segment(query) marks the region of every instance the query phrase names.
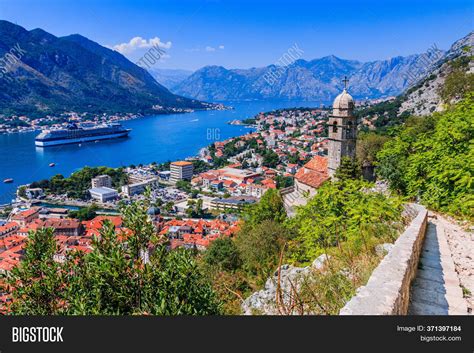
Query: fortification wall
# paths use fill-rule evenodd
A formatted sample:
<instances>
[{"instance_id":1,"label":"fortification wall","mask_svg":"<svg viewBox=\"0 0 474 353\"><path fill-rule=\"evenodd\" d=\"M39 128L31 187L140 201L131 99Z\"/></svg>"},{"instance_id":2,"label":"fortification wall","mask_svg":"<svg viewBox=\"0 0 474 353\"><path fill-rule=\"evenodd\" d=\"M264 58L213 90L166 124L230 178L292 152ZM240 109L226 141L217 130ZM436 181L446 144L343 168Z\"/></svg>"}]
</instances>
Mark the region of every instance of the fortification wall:
<instances>
[{"instance_id":1,"label":"fortification wall","mask_svg":"<svg viewBox=\"0 0 474 353\"><path fill-rule=\"evenodd\" d=\"M357 290L357 294L340 310L340 315L406 315L408 310L409 301L410 285L415 276L426 231L427 221L427 210L423 207L419 205L412 205L417 209L418 213L411 223L394 244L393 248L385 257L373 272L367 284Z\"/></svg>"}]
</instances>

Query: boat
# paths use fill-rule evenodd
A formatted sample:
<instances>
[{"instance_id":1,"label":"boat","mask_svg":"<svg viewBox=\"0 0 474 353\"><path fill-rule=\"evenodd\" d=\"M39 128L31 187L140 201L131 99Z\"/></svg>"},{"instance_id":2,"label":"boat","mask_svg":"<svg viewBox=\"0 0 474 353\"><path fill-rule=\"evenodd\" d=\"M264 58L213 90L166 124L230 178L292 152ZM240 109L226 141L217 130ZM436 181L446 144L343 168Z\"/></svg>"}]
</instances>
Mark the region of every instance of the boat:
<instances>
[{"instance_id":1,"label":"boat","mask_svg":"<svg viewBox=\"0 0 474 353\"><path fill-rule=\"evenodd\" d=\"M131 130L124 128L120 123L111 123L109 124L92 125L84 124L80 125L70 124L64 129L44 130L35 138L35 145L39 147L44 147L68 144L73 144L77 143L80 145L85 142L90 142L102 140L119 138L128 136Z\"/></svg>"},{"instance_id":2,"label":"boat","mask_svg":"<svg viewBox=\"0 0 474 353\"><path fill-rule=\"evenodd\" d=\"M8 179L4 179L3 182L6 183L11 183L15 180L11 178L6 178Z\"/></svg>"},{"instance_id":3,"label":"boat","mask_svg":"<svg viewBox=\"0 0 474 353\"><path fill-rule=\"evenodd\" d=\"M50 162L49 167L54 167L55 165L55 163L51 163Z\"/></svg>"}]
</instances>

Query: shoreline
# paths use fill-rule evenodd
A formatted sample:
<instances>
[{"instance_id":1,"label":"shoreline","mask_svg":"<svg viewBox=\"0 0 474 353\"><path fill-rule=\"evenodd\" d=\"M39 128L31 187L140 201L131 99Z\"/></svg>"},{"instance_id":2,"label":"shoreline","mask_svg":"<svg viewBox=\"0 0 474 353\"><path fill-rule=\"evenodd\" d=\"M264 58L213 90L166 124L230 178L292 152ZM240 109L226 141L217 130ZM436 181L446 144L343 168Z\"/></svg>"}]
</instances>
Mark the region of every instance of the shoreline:
<instances>
[{"instance_id":1,"label":"shoreline","mask_svg":"<svg viewBox=\"0 0 474 353\"><path fill-rule=\"evenodd\" d=\"M202 156L203 150L208 150L209 148L215 141L203 141L204 143L196 148L194 151L189 151L190 153L178 159L168 156L157 158L151 158L139 164L149 165L154 162L158 164L164 163L169 160L190 160L194 159L201 160ZM222 124L240 126L242 130L237 132L235 136L231 135L221 141L242 137L252 133L258 132L259 128L258 124L246 124L244 123L237 125L229 123L233 120L222 121L224 123ZM299 104L295 104L294 106L285 108L277 107L267 107L263 110L258 110L251 115L248 115L247 120L251 117L255 120L263 112L269 114L275 111L283 110L302 109L319 109L314 107L310 107L304 108L299 106ZM125 164L104 163L100 166L103 166L115 169L136 164L131 162L127 164ZM136 120L140 118L153 118L157 116L149 116L135 115L130 117L123 117L120 121L129 120ZM74 171L61 173L67 178L75 171L83 169L87 164L78 166ZM29 185L36 180L24 180L21 185ZM16 194L15 190L12 194L12 198L9 203L6 199L5 203L11 204ZM241 119L234 119L240 121L244 120L247 115L243 115ZM168 116L173 114L164 114L164 116ZM232 110L237 109L232 106ZM206 109L201 111L205 113ZM18 185L17 190L20 185Z\"/></svg>"},{"instance_id":2,"label":"shoreline","mask_svg":"<svg viewBox=\"0 0 474 353\"><path fill-rule=\"evenodd\" d=\"M81 201L76 206L70 203L63 203L55 201L45 200L39 200L34 199L30 200L21 200L20 202L14 201L0 206L1 207L11 207L15 204L20 203L31 203L32 205L35 203L45 203L53 205L64 206L69 206L82 208L88 206L85 201L83 206ZM183 160L193 160L195 159L200 160L201 156L201 151L208 149L214 142L201 147L200 147L196 154L183 158ZM19 185L16 189L14 193L15 196L18 197L17 192L19 187L29 185L36 181L31 181L30 183ZM230 139L239 138L253 132L250 131L245 134L238 135L236 136L230 137L226 140ZM246 128L258 128L255 126L245 125ZM103 166L106 167L116 169L121 167L117 167ZM71 172L68 176L63 177L68 178L75 172ZM82 169L87 166L81 166L78 170ZM150 162L146 165L150 165L154 162ZM134 120L138 118L134 118L132 119L126 119L129 120ZM146 116L141 116L140 118L148 117ZM157 163L158 165L165 162ZM111 211L116 210L112 208Z\"/></svg>"},{"instance_id":3,"label":"shoreline","mask_svg":"<svg viewBox=\"0 0 474 353\"><path fill-rule=\"evenodd\" d=\"M210 109L192 109L183 111L171 112L167 113L145 114L137 114L128 116L120 117L112 115L107 116L107 118L97 122L93 122L98 124L103 123L121 122L126 121L136 120L142 118L154 116L165 115L181 114L185 114L202 111L215 111L234 110L235 108L231 106L226 106L222 104L215 104L220 108ZM27 127L23 127L27 130L9 131L0 131L0 135L5 134L5 135L12 134L28 133L45 130L51 127L50 125L46 125L39 127L33 127L31 126ZM86 120L83 121L78 122L80 123L90 122Z\"/></svg>"}]
</instances>

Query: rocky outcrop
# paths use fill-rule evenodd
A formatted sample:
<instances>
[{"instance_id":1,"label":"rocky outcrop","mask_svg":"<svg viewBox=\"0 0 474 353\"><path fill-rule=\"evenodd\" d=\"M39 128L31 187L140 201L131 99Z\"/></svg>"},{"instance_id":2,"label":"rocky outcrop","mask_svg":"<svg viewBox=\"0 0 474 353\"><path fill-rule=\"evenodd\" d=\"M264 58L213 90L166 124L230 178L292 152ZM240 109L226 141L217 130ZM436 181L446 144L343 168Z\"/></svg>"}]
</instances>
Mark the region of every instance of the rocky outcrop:
<instances>
[{"instance_id":1,"label":"rocky outcrop","mask_svg":"<svg viewBox=\"0 0 474 353\"><path fill-rule=\"evenodd\" d=\"M281 314L277 304L278 284L279 275L277 270L272 277L268 278L263 289L254 293L245 300L242 305L242 312L246 315L277 315ZM280 277L281 298L287 306L290 301L295 289L297 291L307 276L314 270L319 270L323 268L326 260L326 255L321 255L313 261L312 265L303 268L293 266L288 264L281 266ZM290 314L298 314L296 311Z\"/></svg>"},{"instance_id":2,"label":"rocky outcrop","mask_svg":"<svg viewBox=\"0 0 474 353\"><path fill-rule=\"evenodd\" d=\"M444 85L446 77L452 69L451 66L452 61L460 57L473 55L474 35L473 31L465 37L455 42L452 46L433 66L432 70L426 72L415 85L408 90L399 109L399 113L408 112L413 115L422 116L428 115L434 112L443 111L444 105L440 97L439 93ZM474 64L471 60L467 68L468 72L474 72ZM472 48L469 50L464 50L468 47Z\"/></svg>"}]
</instances>

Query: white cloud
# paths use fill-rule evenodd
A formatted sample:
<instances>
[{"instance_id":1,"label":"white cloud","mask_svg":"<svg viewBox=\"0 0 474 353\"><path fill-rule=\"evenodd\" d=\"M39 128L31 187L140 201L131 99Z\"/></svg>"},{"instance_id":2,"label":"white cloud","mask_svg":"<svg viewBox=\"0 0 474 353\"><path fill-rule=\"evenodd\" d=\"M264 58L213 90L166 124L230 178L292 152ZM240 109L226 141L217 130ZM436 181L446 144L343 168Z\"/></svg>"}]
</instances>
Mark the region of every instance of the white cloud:
<instances>
[{"instance_id":1,"label":"white cloud","mask_svg":"<svg viewBox=\"0 0 474 353\"><path fill-rule=\"evenodd\" d=\"M201 47L196 47L189 49L185 49L186 52L199 52L203 51L210 52L215 52L217 49L222 50L224 49L224 45L219 45L217 48L212 46L207 46L203 48Z\"/></svg>"},{"instance_id":2,"label":"white cloud","mask_svg":"<svg viewBox=\"0 0 474 353\"><path fill-rule=\"evenodd\" d=\"M138 49L151 48L157 46L164 49L168 49L171 48L172 44L170 41L162 42L159 37L150 38L149 40L144 39L138 36L131 39L128 43L124 43L118 44L113 46L113 49L123 54L130 53Z\"/></svg>"}]
</instances>

